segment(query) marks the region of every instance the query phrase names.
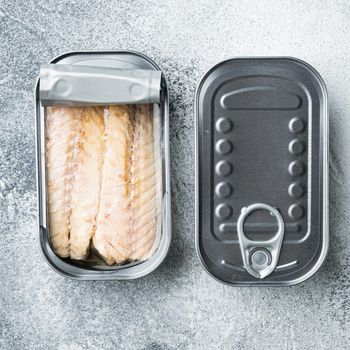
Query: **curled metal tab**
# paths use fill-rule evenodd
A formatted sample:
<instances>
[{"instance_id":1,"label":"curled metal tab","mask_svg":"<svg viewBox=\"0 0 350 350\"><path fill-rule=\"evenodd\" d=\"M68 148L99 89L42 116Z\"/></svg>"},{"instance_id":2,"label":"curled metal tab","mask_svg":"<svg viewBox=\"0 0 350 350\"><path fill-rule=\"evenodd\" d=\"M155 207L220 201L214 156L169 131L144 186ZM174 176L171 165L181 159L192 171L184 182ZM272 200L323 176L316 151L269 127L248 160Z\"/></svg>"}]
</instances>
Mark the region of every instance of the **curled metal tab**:
<instances>
[{"instance_id":1,"label":"curled metal tab","mask_svg":"<svg viewBox=\"0 0 350 350\"><path fill-rule=\"evenodd\" d=\"M139 69L127 70L107 67L103 67L80 65L58 64L42 64L40 70L40 101L43 106L49 106L57 104L72 106L97 105L124 104L149 103L159 103L162 77L161 72L156 70L143 70Z\"/></svg>"},{"instance_id":2,"label":"curled metal tab","mask_svg":"<svg viewBox=\"0 0 350 350\"><path fill-rule=\"evenodd\" d=\"M261 203L256 203L242 209L237 224L237 229L239 241L244 267L248 273L257 278L262 279L271 274L275 269L277 265L284 235L284 221L281 215L277 209L267 204ZM244 223L247 217L253 212L260 209L267 210L277 219L278 229L275 235L271 238L267 240L252 240L246 237L244 230Z\"/></svg>"}]
</instances>

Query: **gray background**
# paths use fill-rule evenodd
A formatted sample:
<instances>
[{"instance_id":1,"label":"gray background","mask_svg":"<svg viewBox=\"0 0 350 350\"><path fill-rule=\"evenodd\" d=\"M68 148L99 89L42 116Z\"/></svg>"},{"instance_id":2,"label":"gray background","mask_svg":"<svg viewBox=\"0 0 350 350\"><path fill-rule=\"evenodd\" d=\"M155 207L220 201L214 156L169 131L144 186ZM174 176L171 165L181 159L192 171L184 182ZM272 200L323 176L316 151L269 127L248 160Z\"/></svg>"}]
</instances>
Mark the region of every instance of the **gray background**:
<instances>
[{"instance_id":1,"label":"gray background","mask_svg":"<svg viewBox=\"0 0 350 350\"><path fill-rule=\"evenodd\" d=\"M350 159L349 155L350 139L350 39L350 5L348 1L254 1L218 0L114 1L0 0L0 221L0 349L49 349L70 350L93 349L285 349L348 349L350 345L350 265L349 213L350 195ZM169 256L159 269L147 277L131 282L77 282L60 277L44 262L38 247L36 218L35 153L33 102L33 89L39 65L66 51L83 49L133 49L147 54L158 63L168 79L171 93L171 149L173 241ZM325 265L315 278L299 286L287 288L231 288L215 282L201 268L194 249L194 154L193 99L196 86L201 76L214 64L226 58L252 55L281 55L296 56L312 64L323 76L329 91L331 164L330 169L330 210L331 248Z\"/></svg>"}]
</instances>

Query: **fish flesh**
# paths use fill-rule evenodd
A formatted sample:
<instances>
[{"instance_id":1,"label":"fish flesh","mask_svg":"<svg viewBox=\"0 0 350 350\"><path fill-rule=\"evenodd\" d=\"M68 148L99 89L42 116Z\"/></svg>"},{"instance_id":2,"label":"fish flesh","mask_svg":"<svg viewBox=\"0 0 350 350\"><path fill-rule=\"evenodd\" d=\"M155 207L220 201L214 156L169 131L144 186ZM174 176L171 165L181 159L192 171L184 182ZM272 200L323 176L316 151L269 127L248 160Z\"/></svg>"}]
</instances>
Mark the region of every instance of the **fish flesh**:
<instances>
[{"instance_id":1,"label":"fish flesh","mask_svg":"<svg viewBox=\"0 0 350 350\"><path fill-rule=\"evenodd\" d=\"M50 237L53 248L57 255L64 257L70 257L69 236L69 213L70 201L69 196L70 178L68 168L70 166L72 154L72 140L74 136L76 125L75 110L68 108L61 108L51 107L46 109L46 166L48 197L48 202L50 229Z\"/></svg>"},{"instance_id":2,"label":"fish flesh","mask_svg":"<svg viewBox=\"0 0 350 350\"><path fill-rule=\"evenodd\" d=\"M53 248L57 255L78 260L86 260L92 248L108 265L147 260L159 246L161 227L162 188L162 170L160 150L160 129L159 120L153 114L153 105L144 105L119 105L104 107L86 107L82 108L64 107L55 107L47 108L46 121L46 151L48 198L50 236Z\"/></svg>"},{"instance_id":3,"label":"fish flesh","mask_svg":"<svg viewBox=\"0 0 350 350\"><path fill-rule=\"evenodd\" d=\"M132 190L131 195L132 220L131 225L130 255L129 260L146 260L153 252L154 244L159 233L161 190L161 178L160 157L156 155L159 148L159 137L157 137L157 132L158 128L154 128L153 119L153 113L151 109L152 105L136 105L135 110L135 121L134 136L132 158L131 181Z\"/></svg>"},{"instance_id":4,"label":"fish flesh","mask_svg":"<svg viewBox=\"0 0 350 350\"><path fill-rule=\"evenodd\" d=\"M103 143L101 137L104 130L103 109L99 107L72 108L68 107L48 107L46 114L46 160L49 219L51 243L56 254L62 257L69 257L79 260L83 259L87 256L91 238L95 228L95 222L99 200L101 176L101 169L103 158Z\"/></svg>"},{"instance_id":5,"label":"fish flesh","mask_svg":"<svg viewBox=\"0 0 350 350\"><path fill-rule=\"evenodd\" d=\"M155 149L161 147L154 136L153 117L149 105L136 105L135 107L119 106L110 106L106 123L105 161L102 178L100 206L97 219L96 230L93 239L93 245L108 264L120 264L128 261L145 260L151 256L155 249L155 243L159 234L161 192L160 157L156 157Z\"/></svg>"},{"instance_id":6,"label":"fish flesh","mask_svg":"<svg viewBox=\"0 0 350 350\"><path fill-rule=\"evenodd\" d=\"M91 239L96 227L96 219L100 196L100 186L101 182L104 147L102 136L104 131L103 108L91 107L89 108L80 108L76 110L78 122L78 132L74 141L73 156L74 162L71 175L72 179L71 192L71 209L69 221L70 225L70 258L78 260L82 260L88 255Z\"/></svg>"},{"instance_id":7,"label":"fish flesh","mask_svg":"<svg viewBox=\"0 0 350 350\"><path fill-rule=\"evenodd\" d=\"M100 202L96 225L96 229L93 239L93 245L99 253L109 265L115 263L121 264L128 259L129 253L130 222L131 214L129 205L130 199L130 165L132 136L131 109L125 105L119 106L109 106L105 124L105 151L102 175Z\"/></svg>"}]
</instances>

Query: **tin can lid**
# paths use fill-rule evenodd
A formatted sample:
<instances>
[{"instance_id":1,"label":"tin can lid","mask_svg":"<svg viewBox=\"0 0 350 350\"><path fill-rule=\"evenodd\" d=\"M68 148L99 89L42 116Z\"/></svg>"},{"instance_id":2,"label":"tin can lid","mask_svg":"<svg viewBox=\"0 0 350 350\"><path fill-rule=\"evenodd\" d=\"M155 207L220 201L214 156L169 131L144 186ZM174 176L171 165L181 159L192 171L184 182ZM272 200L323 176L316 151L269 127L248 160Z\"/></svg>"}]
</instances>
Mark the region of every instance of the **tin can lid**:
<instances>
[{"instance_id":1,"label":"tin can lid","mask_svg":"<svg viewBox=\"0 0 350 350\"><path fill-rule=\"evenodd\" d=\"M210 69L201 81L197 90L195 103L196 115L196 151L197 155L196 204L196 246L201 261L208 272L219 281L232 285L288 285L297 283L310 277L320 266L325 257L328 246L328 113L326 89L320 76L312 67L300 60L291 58L238 58L222 62Z\"/></svg>"}]
</instances>

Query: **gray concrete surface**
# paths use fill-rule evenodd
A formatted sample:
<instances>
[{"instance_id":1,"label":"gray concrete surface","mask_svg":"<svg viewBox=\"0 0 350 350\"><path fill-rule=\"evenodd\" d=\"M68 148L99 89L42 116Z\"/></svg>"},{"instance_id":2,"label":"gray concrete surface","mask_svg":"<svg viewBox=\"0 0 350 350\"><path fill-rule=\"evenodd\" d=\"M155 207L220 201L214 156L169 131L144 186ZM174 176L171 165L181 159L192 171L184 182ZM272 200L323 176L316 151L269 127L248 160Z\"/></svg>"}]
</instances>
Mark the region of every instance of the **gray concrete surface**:
<instances>
[{"instance_id":1,"label":"gray concrete surface","mask_svg":"<svg viewBox=\"0 0 350 350\"><path fill-rule=\"evenodd\" d=\"M350 3L346 1L267 1L205 0L197 1L175 0L162 1L34 0L0 0L0 298L0 349L55 349L62 350L107 349L167 350L176 349L350 349L350 343L350 224L350 159L349 155L350 139ZM147 277L131 282L80 282L64 279L50 269L39 252L36 219L35 154L33 103L33 88L40 64L65 51L89 49L122 49L140 50L158 62L168 79L171 92L171 138L173 209L173 226L174 238L169 257L159 269ZM314 65L324 78L329 90L331 163L330 170L330 212L331 246L328 258L323 268L314 279L293 288L230 288L215 282L201 268L194 249L194 154L193 99L195 88L202 74L214 64L226 58L252 55L287 55L299 57Z\"/></svg>"}]
</instances>

